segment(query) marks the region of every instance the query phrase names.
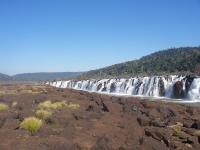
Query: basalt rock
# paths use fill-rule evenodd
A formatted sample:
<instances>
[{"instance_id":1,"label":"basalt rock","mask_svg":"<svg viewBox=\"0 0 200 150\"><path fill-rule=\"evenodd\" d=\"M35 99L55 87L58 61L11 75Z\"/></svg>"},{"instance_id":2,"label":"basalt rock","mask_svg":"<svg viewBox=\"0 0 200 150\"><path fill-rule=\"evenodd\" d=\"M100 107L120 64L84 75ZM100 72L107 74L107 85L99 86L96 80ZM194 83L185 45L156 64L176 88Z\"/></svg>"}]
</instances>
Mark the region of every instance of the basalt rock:
<instances>
[{"instance_id":1,"label":"basalt rock","mask_svg":"<svg viewBox=\"0 0 200 150\"><path fill-rule=\"evenodd\" d=\"M97 87L97 91L98 91L102 88L102 84L99 84Z\"/></svg>"},{"instance_id":2,"label":"basalt rock","mask_svg":"<svg viewBox=\"0 0 200 150\"><path fill-rule=\"evenodd\" d=\"M200 121L196 121L192 124L191 128L198 129L200 129Z\"/></svg>"},{"instance_id":3,"label":"basalt rock","mask_svg":"<svg viewBox=\"0 0 200 150\"><path fill-rule=\"evenodd\" d=\"M186 94L187 94L190 88L193 81L195 77L190 75L188 76L186 76L185 88Z\"/></svg>"},{"instance_id":4,"label":"basalt rock","mask_svg":"<svg viewBox=\"0 0 200 150\"><path fill-rule=\"evenodd\" d=\"M146 128L145 131L145 135L148 136L152 137L154 139L159 141L163 141L168 147L169 145L169 140L171 135L169 130L162 128L153 127L151 128Z\"/></svg>"},{"instance_id":5,"label":"basalt rock","mask_svg":"<svg viewBox=\"0 0 200 150\"><path fill-rule=\"evenodd\" d=\"M183 98L185 94L184 93L183 86L183 82L182 81L178 81L174 84L173 89L173 97L177 99Z\"/></svg>"},{"instance_id":6,"label":"basalt rock","mask_svg":"<svg viewBox=\"0 0 200 150\"><path fill-rule=\"evenodd\" d=\"M110 91L111 93L115 91L116 88L115 83L112 83L110 89Z\"/></svg>"},{"instance_id":7,"label":"basalt rock","mask_svg":"<svg viewBox=\"0 0 200 150\"><path fill-rule=\"evenodd\" d=\"M165 90L164 83L162 79L160 79L158 84L159 92L159 96L164 96L165 94Z\"/></svg>"}]
</instances>

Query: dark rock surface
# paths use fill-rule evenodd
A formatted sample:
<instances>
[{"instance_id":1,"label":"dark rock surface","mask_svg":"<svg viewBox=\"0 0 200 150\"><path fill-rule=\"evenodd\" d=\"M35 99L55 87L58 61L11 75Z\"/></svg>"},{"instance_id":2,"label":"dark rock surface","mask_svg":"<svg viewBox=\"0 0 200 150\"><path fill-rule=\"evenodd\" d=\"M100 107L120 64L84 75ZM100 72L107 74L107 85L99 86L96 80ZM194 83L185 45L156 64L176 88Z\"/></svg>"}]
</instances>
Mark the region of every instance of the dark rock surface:
<instances>
[{"instance_id":1,"label":"dark rock surface","mask_svg":"<svg viewBox=\"0 0 200 150\"><path fill-rule=\"evenodd\" d=\"M6 103L9 107L9 109L5 111L0 111L0 150L14 150L18 149L23 150L88 150L167 150L185 150L189 149L196 150L200 150L200 136L198 133L200 129L200 108L181 104L150 101L147 99L142 100L135 97L124 97L110 96L67 89L59 90L49 87L42 87L43 92L37 93L16 93L1 95L2 103ZM49 118L45 121L43 127L36 133L32 135L18 126L23 120L26 117L34 116L39 103L50 99L53 103L59 100L63 100L68 103L72 102L80 105L80 108L75 110L67 109L58 110ZM11 86L0 86L0 90L14 90L18 89L22 86L26 89L35 86L29 85L13 85ZM181 83L178 83L177 94L181 94L181 90L179 88ZM13 102L17 102L16 106L12 106Z\"/></svg>"}]
</instances>

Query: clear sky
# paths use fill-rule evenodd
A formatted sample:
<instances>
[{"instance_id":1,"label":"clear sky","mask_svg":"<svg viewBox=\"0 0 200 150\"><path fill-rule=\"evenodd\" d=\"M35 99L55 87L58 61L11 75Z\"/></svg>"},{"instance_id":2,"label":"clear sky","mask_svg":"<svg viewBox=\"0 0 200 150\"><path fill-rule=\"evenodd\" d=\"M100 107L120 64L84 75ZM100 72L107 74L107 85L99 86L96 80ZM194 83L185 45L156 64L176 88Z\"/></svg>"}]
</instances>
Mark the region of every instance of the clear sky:
<instances>
[{"instance_id":1,"label":"clear sky","mask_svg":"<svg viewBox=\"0 0 200 150\"><path fill-rule=\"evenodd\" d=\"M27 72L82 71L99 68L113 64L135 59L155 51L172 47L189 46L200 46L200 0L0 0L0 73L13 74Z\"/></svg>"}]
</instances>

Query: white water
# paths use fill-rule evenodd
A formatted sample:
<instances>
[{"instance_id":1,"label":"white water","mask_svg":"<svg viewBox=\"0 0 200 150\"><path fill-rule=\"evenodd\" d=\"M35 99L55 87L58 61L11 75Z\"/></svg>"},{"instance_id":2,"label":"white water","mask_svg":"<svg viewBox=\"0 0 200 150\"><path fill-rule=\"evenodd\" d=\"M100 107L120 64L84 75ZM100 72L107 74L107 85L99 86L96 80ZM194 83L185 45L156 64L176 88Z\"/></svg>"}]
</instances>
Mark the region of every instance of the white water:
<instances>
[{"instance_id":1,"label":"white water","mask_svg":"<svg viewBox=\"0 0 200 150\"><path fill-rule=\"evenodd\" d=\"M98 92L108 94L133 95L136 96L154 97L159 98L161 97L172 98L173 94L173 88L174 84L178 81L181 81L183 84L183 90L185 90L185 84L186 80L184 76L166 76L168 77L160 76L155 76L153 77L138 77L127 79L111 79L93 80L73 81L74 80L47 82L46 84L54 87L61 88L72 88L72 89L88 91L93 92ZM188 92L183 99L183 101L198 102L200 102L200 78L195 78L192 83ZM161 94L160 91L164 91Z\"/></svg>"},{"instance_id":2,"label":"white water","mask_svg":"<svg viewBox=\"0 0 200 150\"><path fill-rule=\"evenodd\" d=\"M188 98L194 101L200 101L200 78L197 78L196 80L195 78L192 84L188 93Z\"/></svg>"}]
</instances>

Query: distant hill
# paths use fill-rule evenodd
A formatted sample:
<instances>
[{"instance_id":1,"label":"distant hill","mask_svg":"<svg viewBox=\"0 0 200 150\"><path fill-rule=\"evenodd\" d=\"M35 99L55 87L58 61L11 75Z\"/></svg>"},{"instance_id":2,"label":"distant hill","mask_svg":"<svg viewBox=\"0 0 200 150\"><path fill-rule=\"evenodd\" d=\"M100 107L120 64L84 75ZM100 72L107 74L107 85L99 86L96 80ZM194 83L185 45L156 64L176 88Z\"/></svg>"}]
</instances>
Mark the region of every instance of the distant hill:
<instances>
[{"instance_id":1,"label":"distant hill","mask_svg":"<svg viewBox=\"0 0 200 150\"><path fill-rule=\"evenodd\" d=\"M68 78L75 77L81 74L81 72L57 72L53 73L32 73L18 74L11 77L16 81L39 81L54 80L63 80Z\"/></svg>"},{"instance_id":2,"label":"distant hill","mask_svg":"<svg viewBox=\"0 0 200 150\"><path fill-rule=\"evenodd\" d=\"M120 77L140 76L144 76L149 75L147 76L156 75L177 74L186 74L195 73L196 68L200 65L200 47L183 47L181 48L173 48L156 52L149 55L143 57L137 60L135 60L123 63L117 64L111 66L96 70L93 70L83 74L80 78L99 78Z\"/></svg>"},{"instance_id":3,"label":"distant hill","mask_svg":"<svg viewBox=\"0 0 200 150\"><path fill-rule=\"evenodd\" d=\"M5 81L12 80L12 78L10 76L0 73L0 81Z\"/></svg>"},{"instance_id":4,"label":"distant hill","mask_svg":"<svg viewBox=\"0 0 200 150\"><path fill-rule=\"evenodd\" d=\"M56 80L63 80L78 76L83 72L57 72L47 73L43 72L45 73L30 73L18 74L13 76L3 75L5 74L0 74L0 81L39 81Z\"/></svg>"}]
</instances>

